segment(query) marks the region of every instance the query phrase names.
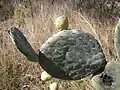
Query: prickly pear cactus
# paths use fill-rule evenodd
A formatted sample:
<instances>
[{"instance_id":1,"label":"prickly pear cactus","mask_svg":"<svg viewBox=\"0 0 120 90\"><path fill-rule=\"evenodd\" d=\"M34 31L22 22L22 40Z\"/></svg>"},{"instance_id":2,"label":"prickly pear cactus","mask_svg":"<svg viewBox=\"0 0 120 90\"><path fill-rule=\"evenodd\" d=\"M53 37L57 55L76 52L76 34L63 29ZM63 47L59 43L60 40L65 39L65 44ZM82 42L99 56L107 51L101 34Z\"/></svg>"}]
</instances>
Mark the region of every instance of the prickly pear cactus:
<instances>
[{"instance_id":1,"label":"prickly pear cactus","mask_svg":"<svg viewBox=\"0 0 120 90\"><path fill-rule=\"evenodd\" d=\"M105 68L104 72L100 74L93 77L91 81L92 83L93 88L96 90L120 90L120 63L114 62L108 62L108 63Z\"/></svg>"},{"instance_id":2,"label":"prickly pear cactus","mask_svg":"<svg viewBox=\"0 0 120 90\"><path fill-rule=\"evenodd\" d=\"M114 43L117 56L118 57L120 57L120 18L116 26L114 36Z\"/></svg>"}]
</instances>

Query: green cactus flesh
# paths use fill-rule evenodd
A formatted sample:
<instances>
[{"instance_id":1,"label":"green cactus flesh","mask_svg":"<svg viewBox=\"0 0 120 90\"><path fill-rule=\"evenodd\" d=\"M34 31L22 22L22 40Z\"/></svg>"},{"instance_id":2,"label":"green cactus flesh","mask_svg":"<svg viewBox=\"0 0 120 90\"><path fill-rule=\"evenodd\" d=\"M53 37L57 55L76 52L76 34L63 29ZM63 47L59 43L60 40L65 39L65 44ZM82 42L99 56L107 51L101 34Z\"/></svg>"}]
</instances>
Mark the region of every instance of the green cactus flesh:
<instances>
[{"instance_id":1,"label":"green cactus flesh","mask_svg":"<svg viewBox=\"0 0 120 90\"><path fill-rule=\"evenodd\" d=\"M114 43L117 56L120 57L120 18L116 26L114 36Z\"/></svg>"},{"instance_id":2,"label":"green cactus flesh","mask_svg":"<svg viewBox=\"0 0 120 90\"><path fill-rule=\"evenodd\" d=\"M108 62L108 63L105 68L104 72L100 74L93 77L91 81L92 83L93 88L96 90L120 90L120 63L114 62Z\"/></svg>"}]
</instances>

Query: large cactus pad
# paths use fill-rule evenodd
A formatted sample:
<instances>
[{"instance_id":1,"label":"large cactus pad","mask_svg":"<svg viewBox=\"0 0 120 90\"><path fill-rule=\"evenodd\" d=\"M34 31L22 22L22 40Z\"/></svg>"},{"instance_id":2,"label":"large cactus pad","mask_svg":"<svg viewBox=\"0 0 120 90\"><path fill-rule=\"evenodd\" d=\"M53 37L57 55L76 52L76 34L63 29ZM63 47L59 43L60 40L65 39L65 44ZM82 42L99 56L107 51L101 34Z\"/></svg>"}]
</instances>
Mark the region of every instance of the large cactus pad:
<instances>
[{"instance_id":1,"label":"large cactus pad","mask_svg":"<svg viewBox=\"0 0 120 90\"><path fill-rule=\"evenodd\" d=\"M92 84L94 89L97 90L120 90L120 63L114 62L108 62L108 63L105 68L104 72L100 73L102 74L97 75L92 78Z\"/></svg>"},{"instance_id":2,"label":"large cactus pad","mask_svg":"<svg viewBox=\"0 0 120 90\"><path fill-rule=\"evenodd\" d=\"M56 67L58 67L62 70L64 71L64 75L67 75L73 79L80 79L86 76L97 73L101 69L105 67L106 62L105 57L100 45L96 39L91 35L82 31L78 30L64 30L62 31L61 31L49 38L41 47L41 49L40 49L43 54L54 63ZM55 69L52 71L60 71Z\"/></svg>"}]
</instances>

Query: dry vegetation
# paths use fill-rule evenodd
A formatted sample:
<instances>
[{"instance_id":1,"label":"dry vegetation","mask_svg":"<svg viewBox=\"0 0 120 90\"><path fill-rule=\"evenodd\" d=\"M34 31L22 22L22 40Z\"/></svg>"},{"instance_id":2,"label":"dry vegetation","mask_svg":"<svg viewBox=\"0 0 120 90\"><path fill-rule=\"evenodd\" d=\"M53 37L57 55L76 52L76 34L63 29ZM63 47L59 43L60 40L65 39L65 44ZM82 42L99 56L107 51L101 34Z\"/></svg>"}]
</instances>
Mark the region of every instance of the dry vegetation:
<instances>
[{"instance_id":1,"label":"dry vegetation","mask_svg":"<svg viewBox=\"0 0 120 90\"><path fill-rule=\"evenodd\" d=\"M114 52L113 41L114 24L115 25L117 20L120 15L120 5L119 0L1 0L0 3L0 90L49 90L48 86L51 81L46 83L40 81L40 74L42 69L40 67L38 63L35 63L27 61L25 57L20 53L16 50L15 46L11 43L11 41L8 36L7 32L5 32L5 30L12 26L20 27L22 31L28 39L29 41L36 51L53 33L58 32L55 28L53 24L53 20L58 16L64 14L68 16L70 25L70 28L84 29L84 30L89 32L94 35L98 39L102 46L106 56L107 61L108 60L115 60L116 56ZM55 81L59 81L60 87L59 85L59 90L93 90L88 79L76 81L63 81L55 79L52 80Z\"/></svg>"}]
</instances>

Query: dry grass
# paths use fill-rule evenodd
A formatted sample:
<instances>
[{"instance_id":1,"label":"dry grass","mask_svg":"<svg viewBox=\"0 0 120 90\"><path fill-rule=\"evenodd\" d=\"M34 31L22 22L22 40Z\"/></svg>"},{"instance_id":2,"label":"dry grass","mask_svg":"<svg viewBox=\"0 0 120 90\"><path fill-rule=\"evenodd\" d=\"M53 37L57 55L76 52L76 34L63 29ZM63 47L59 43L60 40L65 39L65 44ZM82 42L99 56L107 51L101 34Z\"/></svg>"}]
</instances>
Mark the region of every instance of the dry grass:
<instances>
[{"instance_id":1,"label":"dry grass","mask_svg":"<svg viewBox=\"0 0 120 90\"><path fill-rule=\"evenodd\" d=\"M57 16L64 14L68 16L70 25L70 28L73 28L82 29L92 34L98 39L102 46L106 56L107 61L108 60L115 60L115 56L112 37L113 37L114 28L114 24L108 23L110 22L101 23L99 19L100 18L94 19L93 17L95 13L93 11L89 18L85 11L78 12L73 9L73 4L70 4L70 0L63 2L63 0L59 0L51 2L47 2L47 0L42 1L36 0L33 1L27 0L23 2L19 2L19 5L17 4L14 5L14 9L13 10L14 14L12 18L0 23L0 90L49 90L48 86L51 81L46 83L41 82L40 79L40 74L42 70L39 65L38 63L35 63L27 61L25 57L20 53L16 50L15 46L11 43L11 41L8 36L7 32L5 32L5 30L12 26L16 26L20 28L36 51L37 51L44 42L53 34L59 31L54 28L53 21ZM60 85L58 90L92 90L92 88L90 84L90 80L88 79L81 80L77 81L65 81L54 79L52 80L54 81L58 81Z\"/></svg>"}]
</instances>

